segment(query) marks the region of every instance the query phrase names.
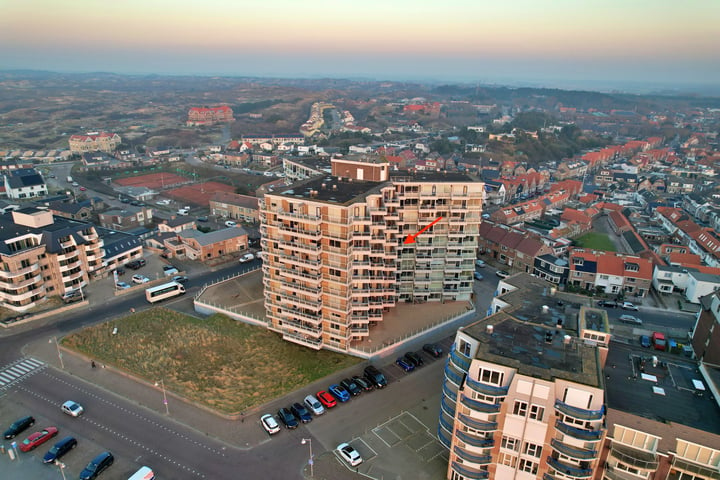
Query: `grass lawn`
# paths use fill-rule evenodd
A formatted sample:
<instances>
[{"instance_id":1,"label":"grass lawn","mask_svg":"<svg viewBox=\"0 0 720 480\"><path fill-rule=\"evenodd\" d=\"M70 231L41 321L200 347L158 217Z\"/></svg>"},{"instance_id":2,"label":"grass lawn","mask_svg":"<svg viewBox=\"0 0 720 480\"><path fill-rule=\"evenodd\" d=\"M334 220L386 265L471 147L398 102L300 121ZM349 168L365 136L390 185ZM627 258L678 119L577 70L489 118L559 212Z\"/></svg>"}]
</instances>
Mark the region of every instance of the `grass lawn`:
<instances>
[{"instance_id":1,"label":"grass lawn","mask_svg":"<svg viewBox=\"0 0 720 480\"><path fill-rule=\"evenodd\" d=\"M578 247L613 252L617 250L607 234L591 232L589 232L584 235L575 239L575 241Z\"/></svg>"},{"instance_id":2,"label":"grass lawn","mask_svg":"<svg viewBox=\"0 0 720 480\"><path fill-rule=\"evenodd\" d=\"M62 344L66 347L82 352L100 362L114 366L142 378L151 383L163 378L166 388L179 395L225 413L238 413L299 388L334 372L361 362L359 358L327 351L316 351L282 340L278 334L217 314L202 320L163 308L153 308L118 320L90 327L64 338ZM118 328L118 335L112 335L113 326Z\"/></svg>"}]
</instances>

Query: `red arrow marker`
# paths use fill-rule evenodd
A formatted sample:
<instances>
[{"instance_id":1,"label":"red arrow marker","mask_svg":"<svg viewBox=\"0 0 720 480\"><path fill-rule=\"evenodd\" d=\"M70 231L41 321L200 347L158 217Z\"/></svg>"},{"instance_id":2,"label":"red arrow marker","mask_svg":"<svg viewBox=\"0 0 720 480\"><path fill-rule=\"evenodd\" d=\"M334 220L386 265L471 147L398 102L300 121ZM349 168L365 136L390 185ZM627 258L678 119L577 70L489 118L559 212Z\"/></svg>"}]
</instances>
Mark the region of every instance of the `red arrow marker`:
<instances>
[{"instance_id":1,"label":"red arrow marker","mask_svg":"<svg viewBox=\"0 0 720 480\"><path fill-rule=\"evenodd\" d=\"M407 236L404 241L404 244L410 244L415 243L415 240L417 236L418 236L427 230L442 219L444 217L438 217L437 219L420 230L420 231L413 235L412 234Z\"/></svg>"}]
</instances>

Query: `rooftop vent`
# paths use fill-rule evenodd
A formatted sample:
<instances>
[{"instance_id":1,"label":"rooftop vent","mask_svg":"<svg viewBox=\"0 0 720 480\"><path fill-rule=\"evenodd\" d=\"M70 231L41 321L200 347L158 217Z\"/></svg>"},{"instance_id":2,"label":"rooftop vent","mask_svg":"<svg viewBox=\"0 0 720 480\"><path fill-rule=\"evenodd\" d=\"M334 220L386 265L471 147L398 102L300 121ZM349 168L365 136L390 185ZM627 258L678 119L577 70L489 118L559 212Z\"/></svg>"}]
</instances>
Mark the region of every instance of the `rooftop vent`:
<instances>
[{"instance_id":1,"label":"rooftop vent","mask_svg":"<svg viewBox=\"0 0 720 480\"><path fill-rule=\"evenodd\" d=\"M542 313L547 314L549 311L549 307L547 305L543 305L542 308Z\"/></svg>"},{"instance_id":2,"label":"rooftop vent","mask_svg":"<svg viewBox=\"0 0 720 480\"><path fill-rule=\"evenodd\" d=\"M337 190L337 184L333 184L332 187L333 190Z\"/></svg>"}]
</instances>

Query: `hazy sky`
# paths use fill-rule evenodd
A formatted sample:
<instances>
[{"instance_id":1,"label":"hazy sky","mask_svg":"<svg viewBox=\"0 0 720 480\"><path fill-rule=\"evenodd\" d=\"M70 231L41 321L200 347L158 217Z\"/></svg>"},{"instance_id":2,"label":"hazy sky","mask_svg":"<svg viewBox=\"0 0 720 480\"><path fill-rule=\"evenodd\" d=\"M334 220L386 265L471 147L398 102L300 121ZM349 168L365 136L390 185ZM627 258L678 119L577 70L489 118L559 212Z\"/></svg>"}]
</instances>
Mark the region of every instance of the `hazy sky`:
<instances>
[{"instance_id":1,"label":"hazy sky","mask_svg":"<svg viewBox=\"0 0 720 480\"><path fill-rule=\"evenodd\" d=\"M478 82L589 82L595 85L640 82L659 85L720 84L720 0L705 0L279 0L0 0L0 68L67 71L105 71L121 73L153 73L303 77L358 77L399 80L433 79Z\"/></svg>"}]
</instances>

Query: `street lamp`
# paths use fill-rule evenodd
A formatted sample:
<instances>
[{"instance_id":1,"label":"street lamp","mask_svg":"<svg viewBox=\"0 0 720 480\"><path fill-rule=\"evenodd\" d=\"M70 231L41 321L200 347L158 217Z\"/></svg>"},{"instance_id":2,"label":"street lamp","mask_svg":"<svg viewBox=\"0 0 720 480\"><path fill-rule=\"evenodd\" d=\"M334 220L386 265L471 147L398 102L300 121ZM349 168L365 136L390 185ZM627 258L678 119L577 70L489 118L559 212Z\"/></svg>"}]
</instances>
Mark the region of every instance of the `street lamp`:
<instances>
[{"instance_id":1,"label":"street lamp","mask_svg":"<svg viewBox=\"0 0 720 480\"><path fill-rule=\"evenodd\" d=\"M60 352L58 341L56 336L54 336L53 339L50 339L49 342L50 343L54 342L56 344L56 348L60 363L62 369L64 369L64 363L61 351Z\"/></svg>"},{"instance_id":2,"label":"street lamp","mask_svg":"<svg viewBox=\"0 0 720 480\"><path fill-rule=\"evenodd\" d=\"M65 473L64 475L64 470L66 467L67 466L63 463L57 460L55 460L54 464L57 465L61 473L63 480L66 480Z\"/></svg>"},{"instance_id":3,"label":"street lamp","mask_svg":"<svg viewBox=\"0 0 720 480\"><path fill-rule=\"evenodd\" d=\"M310 455L308 463L310 465L310 469L311 477L312 479L314 477L313 466L314 463L312 449L312 442L310 438L306 439L307 438L302 438L301 443L303 445L307 443L309 445L309 449Z\"/></svg>"},{"instance_id":4,"label":"street lamp","mask_svg":"<svg viewBox=\"0 0 720 480\"><path fill-rule=\"evenodd\" d=\"M167 399L166 392L163 379L160 379L159 383L155 381L155 386L161 386L163 395L163 402L165 406L166 411L166 415L169 415L169 407Z\"/></svg>"}]
</instances>

